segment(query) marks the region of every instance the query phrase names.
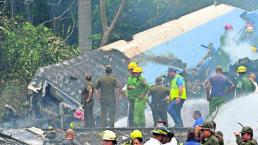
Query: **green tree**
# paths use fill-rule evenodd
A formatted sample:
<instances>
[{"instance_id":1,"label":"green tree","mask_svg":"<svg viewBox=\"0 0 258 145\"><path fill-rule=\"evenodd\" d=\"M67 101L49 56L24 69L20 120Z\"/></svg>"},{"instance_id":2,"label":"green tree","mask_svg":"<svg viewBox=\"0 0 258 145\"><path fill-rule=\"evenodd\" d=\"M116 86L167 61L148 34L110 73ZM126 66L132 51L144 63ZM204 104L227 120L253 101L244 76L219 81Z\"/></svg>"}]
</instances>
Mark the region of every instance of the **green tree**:
<instances>
[{"instance_id":1,"label":"green tree","mask_svg":"<svg viewBox=\"0 0 258 145\"><path fill-rule=\"evenodd\" d=\"M121 0L121 2L118 9L115 13L115 15L113 19L112 18L111 22L109 26L108 22L106 8L106 4L105 0L100 0L100 11L101 21L103 33L102 32L102 37L101 41L100 46L102 46L106 45L109 41L110 37L112 33L112 32L116 26L124 8L126 3L126 0Z\"/></svg>"},{"instance_id":2,"label":"green tree","mask_svg":"<svg viewBox=\"0 0 258 145\"><path fill-rule=\"evenodd\" d=\"M211 0L129 0L131 1L126 1L126 5L124 6L123 11L120 15L118 20L114 28L112 28L112 32L108 34L109 38L107 43L111 43L118 40L122 39L127 40L131 40L133 35L140 32L155 26L180 17L181 16L189 13L212 4L214 2ZM108 21L108 24L112 24L112 22L121 5L121 0L105 0L105 5L106 19L105 21L105 16L103 21L103 17L100 10L102 10L100 1L92 1L92 32L93 48L97 48L102 45L104 36L103 28L108 28L104 26L102 22Z\"/></svg>"},{"instance_id":3,"label":"green tree","mask_svg":"<svg viewBox=\"0 0 258 145\"><path fill-rule=\"evenodd\" d=\"M175 19L183 15L207 6L213 4L213 0L126 0L78 0L34 0L5 0L6 2L5 7L1 7L0 11L9 10L9 12L5 12L8 16L15 15L23 16L34 25L42 24L52 30L56 35L65 39L67 43L78 45L78 37L80 34L81 42L86 42L88 35L91 31L92 48L97 48L101 45L113 42L120 39L130 40L134 34L145 30L173 19ZM90 5L89 6L90 1L91 3L91 15L89 15ZM92 28L89 24L89 20L85 19L91 19ZM10 2L13 2L12 8ZM102 16L100 11L100 10L102 10ZM89 46L82 46L85 48ZM116 17L118 13L118 17Z\"/></svg>"},{"instance_id":4,"label":"green tree","mask_svg":"<svg viewBox=\"0 0 258 145\"><path fill-rule=\"evenodd\" d=\"M0 17L1 21L0 22L0 72L1 80L24 79L28 82L34 74L38 67L44 66L58 62L69 58L78 54L78 49L67 45L63 39L54 35L49 28L40 25L35 27L30 23L25 21L21 18L10 19L6 17Z\"/></svg>"}]
</instances>

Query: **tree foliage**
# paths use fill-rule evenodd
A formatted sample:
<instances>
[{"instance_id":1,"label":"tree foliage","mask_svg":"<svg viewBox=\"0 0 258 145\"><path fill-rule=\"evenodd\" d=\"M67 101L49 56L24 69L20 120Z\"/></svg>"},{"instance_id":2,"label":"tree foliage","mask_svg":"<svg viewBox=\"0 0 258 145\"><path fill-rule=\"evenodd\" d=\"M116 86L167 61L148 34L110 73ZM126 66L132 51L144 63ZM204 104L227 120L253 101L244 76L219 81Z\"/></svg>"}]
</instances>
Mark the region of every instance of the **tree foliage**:
<instances>
[{"instance_id":1,"label":"tree foliage","mask_svg":"<svg viewBox=\"0 0 258 145\"><path fill-rule=\"evenodd\" d=\"M168 21L179 17L183 15L207 6L213 3L213 0L127 0L127 2L117 24L112 31L108 43L110 43L120 39L130 40L134 34L145 30ZM44 23L44 27L45 26L53 30L56 35L65 39L66 39L69 44L73 44L78 45L78 21L77 17L78 9L78 0L10 0L6 0L8 5L2 9L9 10L9 12L4 12L10 16L11 14L10 9L17 15L25 17L29 21L35 25L38 25ZM93 48L99 48L103 34L100 12L100 0L92 0L92 33L91 37L93 45ZM111 24L113 19L121 4L121 0L105 0L105 4L107 19L107 23ZM11 9L10 2L16 2Z\"/></svg>"},{"instance_id":2,"label":"tree foliage","mask_svg":"<svg viewBox=\"0 0 258 145\"><path fill-rule=\"evenodd\" d=\"M78 32L77 19L77 10L78 12L77 5L78 4L77 0L6 0L3 2L0 1L0 13L9 17L21 16L22 17L33 24L34 25L38 25L43 24L54 32L56 36L61 37L66 40L69 44L74 45L76 45L78 41L78 35L77 37Z\"/></svg>"},{"instance_id":3,"label":"tree foliage","mask_svg":"<svg viewBox=\"0 0 258 145\"><path fill-rule=\"evenodd\" d=\"M213 0L128 0L122 14L121 15L116 26L112 32L108 43L116 41L120 39L131 40L133 35L140 32L155 26L179 17L181 16L212 4ZM93 32L92 36L93 44L93 48L98 48L103 34L101 21L100 10L100 5L99 0L97 0L92 3L92 14ZM107 17L109 25L112 21L119 7L121 0L105 0Z\"/></svg>"},{"instance_id":4,"label":"tree foliage","mask_svg":"<svg viewBox=\"0 0 258 145\"><path fill-rule=\"evenodd\" d=\"M107 18L106 5L105 0L100 0L100 12L102 28L102 37L101 41L100 46L106 46L104 45L108 44L110 37L119 20L125 6L127 1L125 0L121 0L121 4L120 4L118 9L111 21L111 22L109 25Z\"/></svg>"},{"instance_id":5,"label":"tree foliage","mask_svg":"<svg viewBox=\"0 0 258 145\"><path fill-rule=\"evenodd\" d=\"M0 22L0 75L2 80L20 79L23 78L27 83L30 79L38 68L39 67L55 63L70 58L70 57L78 54L78 49L74 47L69 46L64 42L62 38L56 36L52 33L50 29L42 25L34 26L30 23L19 17L10 19L6 17L0 17L1 21Z\"/></svg>"}]
</instances>

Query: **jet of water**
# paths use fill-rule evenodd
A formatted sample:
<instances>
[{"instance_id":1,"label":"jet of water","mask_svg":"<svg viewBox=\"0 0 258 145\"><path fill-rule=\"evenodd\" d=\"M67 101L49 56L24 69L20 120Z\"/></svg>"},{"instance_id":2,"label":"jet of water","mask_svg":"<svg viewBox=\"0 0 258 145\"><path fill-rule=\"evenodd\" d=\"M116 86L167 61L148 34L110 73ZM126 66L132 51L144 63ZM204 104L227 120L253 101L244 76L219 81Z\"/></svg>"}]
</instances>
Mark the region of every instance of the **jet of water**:
<instances>
[{"instance_id":1,"label":"jet of water","mask_svg":"<svg viewBox=\"0 0 258 145\"><path fill-rule=\"evenodd\" d=\"M245 126L249 126L253 128L254 130L254 136L257 140L258 138L258 112L257 114L258 106L258 93L256 93L245 97L241 97L237 99L227 103L222 106L216 118L215 117L215 121L217 124L217 130L221 130L224 133L225 143L228 144L231 142L235 142L235 137L233 133L237 131L241 131L241 126L237 123L241 123Z\"/></svg>"}]
</instances>

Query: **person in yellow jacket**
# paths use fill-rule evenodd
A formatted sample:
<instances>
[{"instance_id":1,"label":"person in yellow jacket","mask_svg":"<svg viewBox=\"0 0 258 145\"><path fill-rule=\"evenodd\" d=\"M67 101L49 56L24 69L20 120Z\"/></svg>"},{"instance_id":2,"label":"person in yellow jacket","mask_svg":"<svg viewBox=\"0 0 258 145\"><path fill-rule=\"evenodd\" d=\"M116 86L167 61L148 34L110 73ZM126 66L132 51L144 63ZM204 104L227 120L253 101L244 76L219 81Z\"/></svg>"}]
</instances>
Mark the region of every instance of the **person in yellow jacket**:
<instances>
[{"instance_id":1,"label":"person in yellow jacket","mask_svg":"<svg viewBox=\"0 0 258 145\"><path fill-rule=\"evenodd\" d=\"M149 89L149 87L145 79L141 76L142 70L142 68L138 67L136 67L133 71L133 76L137 78L135 87L134 92L134 96L136 97L134 105L133 122L136 128L137 127L145 127L145 109L147 101L147 99L146 95Z\"/></svg>"},{"instance_id":2,"label":"person in yellow jacket","mask_svg":"<svg viewBox=\"0 0 258 145\"><path fill-rule=\"evenodd\" d=\"M128 72L130 73L127 81L126 89L126 93L125 93L129 103L129 108L128 119L129 127L133 127L134 125L133 126L133 122L134 118L133 120L134 107L135 99L136 99L134 94L134 90L136 85L136 82L137 78L133 76L133 71L137 66L138 68L138 64L135 62L133 61L128 64Z\"/></svg>"},{"instance_id":3,"label":"person in yellow jacket","mask_svg":"<svg viewBox=\"0 0 258 145\"><path fill-rule=\"evenodd\" d=\"M187 98L185 84L184 78L181 75L177 74L178 69L174 67L170 67L168 71L168 76L172 78L171 83L171 87L169 99L170 103L168 107L168 112L171 116L174 121L175 125L175 127L183 127L183 123L181 115L181 110L185 101Z\"/></svg>"}]
</instances>

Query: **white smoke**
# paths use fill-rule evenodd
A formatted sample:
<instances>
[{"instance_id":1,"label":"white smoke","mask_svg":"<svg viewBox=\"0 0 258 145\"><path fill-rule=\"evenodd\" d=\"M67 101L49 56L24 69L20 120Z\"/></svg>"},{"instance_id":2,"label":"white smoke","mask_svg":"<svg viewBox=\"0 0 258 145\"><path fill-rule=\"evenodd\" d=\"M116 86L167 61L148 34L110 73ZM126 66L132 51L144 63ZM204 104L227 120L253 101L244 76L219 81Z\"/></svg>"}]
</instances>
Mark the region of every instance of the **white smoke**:
<instances>
[{"instance_id":1,"label":"white smoke","mask_svg":"<svg viewBox=\"0 0 258 145\"><path fill-rule=\"evenodd\" d=\"M233 133L237 131L241 131L241 126L237 123L241 123L245 126L249 126L253 128L254 130L254 138L258 140L258 112L257 114L258 106L258 93L254 94L253 94L246 97L241 97L237 99L227 103L222 106L218 115L215 120L217 124L217 130L221 130L224 134L225 144L229 144L232 142L236 143L235 142L235 137Z\"/></svg>"},{"instance_id":2,"label":"white smoke","mask_svg":"<svg viewBox=\"0 0 258 145\"><path fill-rule=\"evenodd\" d=\"M229 55L232 64L233 63L234 63L240 59L243 58L247 57L251 59L258 59L258 53L252 51L251 47L254 47L247 41L241 41L241 38L240 38L242 34L233 31L229 33L225 39L225 46L221 48Z\"/></svg>"}]
</instances>

